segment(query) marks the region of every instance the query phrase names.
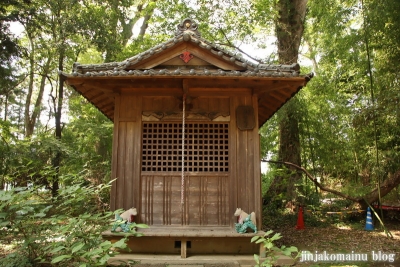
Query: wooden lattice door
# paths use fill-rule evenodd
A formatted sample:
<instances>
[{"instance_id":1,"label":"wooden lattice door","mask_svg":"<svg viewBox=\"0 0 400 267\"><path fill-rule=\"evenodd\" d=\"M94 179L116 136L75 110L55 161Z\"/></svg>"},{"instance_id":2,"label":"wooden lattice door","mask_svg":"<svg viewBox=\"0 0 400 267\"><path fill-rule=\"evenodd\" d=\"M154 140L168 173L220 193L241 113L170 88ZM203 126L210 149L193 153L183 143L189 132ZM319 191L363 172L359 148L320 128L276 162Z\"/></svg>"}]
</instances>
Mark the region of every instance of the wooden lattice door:
<instances>
[{"instance_id":1,"label":"wooden lattice door","mask_svg":"<svg viewBox=\"0 0 400 267\"><path fill-rule=\"evenodd\" d=\"M182 123L174 122L143 122L142 143L141 210L141 221L150 225L214 225L224 226L229 224L228 206L229 200L229 123L185 123L185 144L182 148ZM184 178L182 187L182 162L184 163ZM182 151L184 156L182 161Z\"/></svg>"}]
</instances>

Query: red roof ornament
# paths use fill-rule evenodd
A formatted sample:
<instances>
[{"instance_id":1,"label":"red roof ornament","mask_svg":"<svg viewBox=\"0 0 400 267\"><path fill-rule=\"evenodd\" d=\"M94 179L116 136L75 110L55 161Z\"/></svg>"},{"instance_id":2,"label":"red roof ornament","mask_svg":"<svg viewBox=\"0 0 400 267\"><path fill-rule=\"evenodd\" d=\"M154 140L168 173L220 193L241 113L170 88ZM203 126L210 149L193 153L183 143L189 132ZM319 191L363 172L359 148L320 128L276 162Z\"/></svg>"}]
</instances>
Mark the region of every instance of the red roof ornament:
<instances>
[{"instance_id":1,"label":"red roof ornament","mask_svg":"<svg viewBox=\"0 0 400 267\"><path fill-rule=\"evenodd\" d=\"M186 51L184 52L180 55L180 57L185 63L188 63L194 56L188 51Z\"/></svg>"}]
</instances>

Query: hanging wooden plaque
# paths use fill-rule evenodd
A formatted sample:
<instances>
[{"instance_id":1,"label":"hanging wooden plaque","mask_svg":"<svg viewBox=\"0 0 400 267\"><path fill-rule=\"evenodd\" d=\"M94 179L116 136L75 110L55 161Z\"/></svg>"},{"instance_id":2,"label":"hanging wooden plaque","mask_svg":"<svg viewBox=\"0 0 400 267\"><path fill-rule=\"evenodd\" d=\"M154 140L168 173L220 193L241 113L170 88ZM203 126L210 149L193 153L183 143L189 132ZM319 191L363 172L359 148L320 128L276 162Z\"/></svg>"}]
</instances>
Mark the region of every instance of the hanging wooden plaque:
<instances>
[{"instance_id":1,"label":"hanging wooden plaque","mask_svg":"<svg viewBox=\"0 0 400 267\"><path fill-rule=\"evenodd\" d=\"M238 106L236 109L236 115L237 127L241 130L250 130L254 129L255 125L255 121L254 108L251 106Z\"/></svg>"}]
</instances>

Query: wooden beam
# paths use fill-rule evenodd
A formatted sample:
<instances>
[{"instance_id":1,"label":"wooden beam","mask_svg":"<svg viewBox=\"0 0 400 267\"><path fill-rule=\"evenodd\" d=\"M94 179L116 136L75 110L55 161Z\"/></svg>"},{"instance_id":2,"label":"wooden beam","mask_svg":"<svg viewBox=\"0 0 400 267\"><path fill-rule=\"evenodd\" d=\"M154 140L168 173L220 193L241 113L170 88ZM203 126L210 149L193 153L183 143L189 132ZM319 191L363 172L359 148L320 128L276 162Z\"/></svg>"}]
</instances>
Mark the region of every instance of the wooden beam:
<instances>
[{"instance_id":1,"label":"wooden beam","mask_svg":"<svg viewBox=\"0 0 400 267\"><path fill-rule=\"evenodd\" d=\"M291 94L283 94L283 92L279 91L274 91L269 94L269 95L274 98L278 100L279 102L284 103L291 97Z\"/></svg>"},{"instance_id":2,"label":"wooden beam","mask_svg":"<svg viewBox=\"0 0 400 267\"><path fill-rule=\"evenodd\" d=\"M191 88L228 88L226 89L233 88L257 88L262 89L272 84L272 80L268 80L246 79L240 79L239 77L219 78L213 78L212 76L206 77L206 79L202 78L193 78L189 80Z\"/></svg>"},{"instance_id":3,"label":"wooden beam","mask_svg":"<svg viewBox=\"0 0 400 267\"><path fill-rule=\"evenodd\" d=\"M191 88L190 91L190 95L193 96L209 96L216 97L239 96L237 95L246 96L251 95L252 91L248 88L229 88L231 89L223 88Z\"/></svg>"},{"instance_id":4,"label":"wooden beam","mask_svg":"<svg viewBox=\"0 0 400 267\"><path fill-rule=\"evenodd\" d=\"M182 43L177 45L162 52L158 53L155 55L141 61L136 64L131 66L126 69L150 69L181 54L182 52L186 50L187 45L186 41Z\"/></svg>"},{"instance_id":5,"label":"wooden beam","mask_svg":"<svg viewBox=\"0 0 400 267\"><path fill-rule=\"evenodd\" d=\"M244 70L244 68L238 65L219 56L214 55L211 51L207 50L196 45L191 44L187 49L188 51L209 63L218 67L225 70Z\"/></svg>"},{"instance_id":6,"label":"wooden beam","mask_svg":"<svg viewBox=\"0 0 400 267\"><path fill-rule=\"evenodd\" d=\"M139 77L109 77L109 79L103 79L105 77L88 79L87 78L71 83L79 91L84 90L81 88L90 88L90 87L107 92L113 92L121 90L121 88L132 89L147 89L164 88L168 89L177 88L182 89L182 80L187 80L188 86L191 88L239 88L244 87L249 88L253 88L258 94L275 90L279 90L285 87L298 87L303 85L305 79L285 79L269 77L262 77L258 78L252 77L224 77L202 76L184 77L177 75L178 76L158 77L141 76Z\"/></svg>"},{"instance_id":7,"label":"wooden beam","mask_svg":"<svg viewBox=\"0 0 400 267\"><path fill-rule=\"evenodd\" d=\"M114 120L113 137L112 153L111 172L111 179L117 179L118 162L119 138L119 128L120 106L120 95L115 98L114 106L115 104L114 112L114 116L112 119ZM116 199L117 195L117 181L113 181L111 185L110 206L111 210L115 210L118 208L117 205Z\"/></svg>"},{"instance_id":8,"label":"wooden beam","mask_svg":"<svg viewBox=\"0 0 400 267\"><path fill-rule=\"evenodd\" d=\"M111 114L114 110L114 106L113 105L109 105L103 108L103 112L107 114Z\"/></svg>"},{"instance_id":9,"label":"wooden beam","mask_svg":"<svg viewBox=\"0 0 400 267\"><path fill-rule=\"evenodd\" d=\"M259 87L255 87L254 93L258 94L260 98L260 96L266 93L270 93L272 91L281 90L287 88L291 88L300 86L298 81L290 81L278 80L276 81L272 81L270 85L265 85L263 88Z\"/></svg>"},{"instance_id":10,"label":"wooden beam","mask_svg":"<svg viewBox=\"0 0 400 267\"><path fill-rule=\"evenodd\" d=\"M145 77L147 78L143 78L135 79L134 78L128 79L120 79L98 80L93 81L89 84L96 87L108 88L114 90L118 90L122 88L136 88L140 89L159 88L182 88L182 78L169 78L171 79L163 78L151 78Z\"/></svg>"},{"instance_id":11,"label":"wooden beam","mask_svg":"<svg viewBox=\"0 0 400 267\"><path fill-rule=\"evenodd\" d=\"M182 87L183 93L187 95L189 91L189 82L191 82L187 79L183 79L182 82Z\"/></svg>"},{"instance_id":12,"label":"wooden beam","mask_svg":"<svg viewBox=\"0 0 400 267\"><path fill-rule=\"evenodd\" d=\"M214 54L210 51L190 42L183 42L175 46L157 54L141 61L137 64L129 67L128 69L150 69L155 67L178 56L185 51L190 51L193 55L198 57L205 61L222 69L229 70L243 70L244 68L237 65L232 62Z\"/></svg>"},{"instance_id":13,"label":"wooden beam","mask_svg":"<svg viewBox=\"0 0 400 267\"><path fill-rule=\"evenodd\" d=\"M121 88L121 94L126 95L132 95L153 96L172 96L177 97L182 96L182 86L178 87L180 88L172 88L168 89L162 88L147 88L146 90L135 88Z\"/></svg>"},{"instance_id":14,"label":"wooden beam","mask_svg":"<svg viewBox=\"0 0 400 267\"><path fill-rule=\"evenodd\" d=\"M108 106L114 102L114 99L112 100L108 97L106 95L102 95L105 97L95 102L97 107L100 109L102 109L106 106Z\"/></svg>"},{"instance_id":15,"label":"wooden beam","mask_svg":"<svg viewBox=\"0 0 400 267\"><path fill-rule=\"evenodd\" d=\"M82 78L78 77L76 78L68 77L66 81L66 84L70 86L80 85L84 84L84 80Z\"/></svg>"},{"instance_id":16,"label":"wooden beam","mask_svg":"<svg viewBox=\"0 0 400 267\"><path fill-rule=\"evenodd\" d=\"M83 88L88 90L82 91L84 90L79 91L92 102L96 102L97 99L104 97L110 98L114 98L116 96L120 94L116 92L108 92L101 90L100 91L95 88Z\"/></svg>"}]
</instances>

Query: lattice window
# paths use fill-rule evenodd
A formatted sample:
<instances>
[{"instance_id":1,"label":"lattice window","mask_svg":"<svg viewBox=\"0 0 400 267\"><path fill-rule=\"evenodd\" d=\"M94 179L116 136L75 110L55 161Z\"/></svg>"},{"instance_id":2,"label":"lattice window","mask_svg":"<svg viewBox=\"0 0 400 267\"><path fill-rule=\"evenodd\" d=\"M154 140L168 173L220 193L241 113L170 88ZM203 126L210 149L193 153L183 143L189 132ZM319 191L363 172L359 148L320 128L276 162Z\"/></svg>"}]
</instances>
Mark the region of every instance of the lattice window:
<instances>
[{"instance_id":1,"label":"lattice window","mask_svg":"<svg viewBox=\"0 0 400 267\"><path fill-rule=\"evenodd\" d=\"M228 150L229 146L228 142L229 136L228 131L229 127L228 123L185 123L185 147L184 151L185 159L185 171L190 172L229 172ZM182 158L182 123L148 122L143 124L142 143L142 171L165 172L181 172Z\"/></svg>"}]
</instances>

